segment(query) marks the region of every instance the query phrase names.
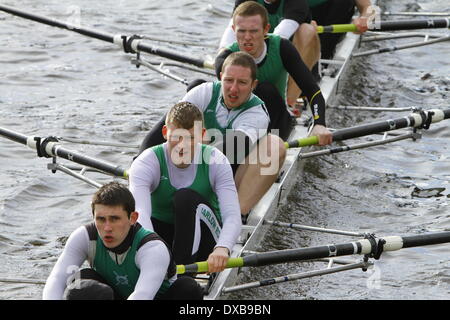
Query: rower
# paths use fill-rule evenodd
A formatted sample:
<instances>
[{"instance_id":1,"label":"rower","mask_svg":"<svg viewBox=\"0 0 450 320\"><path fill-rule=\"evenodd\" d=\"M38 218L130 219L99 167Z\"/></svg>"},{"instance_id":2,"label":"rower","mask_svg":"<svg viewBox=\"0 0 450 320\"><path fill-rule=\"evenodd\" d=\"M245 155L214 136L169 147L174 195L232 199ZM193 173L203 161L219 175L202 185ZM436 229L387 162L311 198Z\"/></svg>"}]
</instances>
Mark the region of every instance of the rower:
<instances>
[{"instance_id":1,"label":"rower","mask_svg":"<svg viewBox=\"0 0 450 320\"><path fill-rule=\"evenodd\" d=\"M319 37L316 30L316 25L314 21L311 21L311 16L308 5L307 0L251 0L257 2L265 7L268 11L270 28L268 32L276 34L284 38L291 40L309 70L312 70L320 58L320 44ZM289 76L287 91L287 101L289 106L294 106L300 94L300 90L293 79ZM231 19L222 37L220 44L221 49L228 47L236 41L236 37L232 27L234 21ZM241 4L249 0L236 0L234 10Z\"/></svg>"},{"instance_id":2,"label":"rower","mask_svg":"<svg viewBox=\"0 0 450 320\"><path fill-rule=\"evenodd\" d=\"M222 147L232 165L239 198L240 210L244 222L251 210L276 180L285 159L286 151L283 141L277 136L272 134L267 134L269 123L269 116L262 100L252 93L257 84L256 75L257 69L253 58L245 52L236 52L228 56L222 65L220 73L220 81L202 83L189 91L182 100L191 102L199 108L205 116L205 125L209 132L214 129L223 143Z\"/></svg>"},{"instance_id":3,"label":"rower","mask_svg":"<svg viewBox=\"0 0 450 320\"><path fill-rule=\"evenodd\" d=\"M271 124L270 129L278 129L280 138L286 141L293 127L293 120L286 107L286 84L288 74L292 76L311 106L314 124L311 134L318 136L320 145L330 144L332 140L332 135L325 125L325 101L318 86L315 82L311 73L290 41L277 35L269 34L268 13L264 7L253 1L247 1L237 7L233 15L233 27L238 41L226 49L221 51L216 58L215 64L217 77L220 77L223 62L232 52L241 51L249 53L257 63L258 69L257 75L258 85L254 93L263 100L269 112Z\"/></svg>"},{"instance_id":4,"label":"rower","mask_svg":"<svg viewBox=\"0 0 450 320\"><path fill-rule=\"evenodd\" d=\"M215 131L216 140L212 141L224 152L231 164L237 189L242 220L245 222L249 212L270 187L277 178L286 156L286 150L283 142L278 136L267 133L270 120L263 102L252 92L258 83L256 79L256 65L252 57L244 52L232 54L224 63L220 72L222 76L221 81L210 82L198 81L197 86L193 86L182 99L193 104L203 113L205 120L205 128L210 132ZM164 122L160 121L147 135L142 143L140 152L144 153L146 149L163 139L161 131Z\"/></svg>"},{"instance_id":5,"label":"rower","mask_svg":"<svg viewBox=\"0 0 450 320\"><path fill-rule=\"evenodd\" d=\"M132 300L153 299L203 299L202 290L193 278L185 277L177 278L175 265L168 247L156 233L144 228L137 222L139 214L135 210L135 201L131 193L126 186L116 182L112 182L102 186L94 195L91 204L94 222L76 229L69 237L63 251L46 282L43 292L43 299L54 300L128 299ZM87 260L92 268L78 269Z\"/></svg>"},{"instance_id":6,"label":"rower","mask_svg":"<svg viewBox=\"0 0 450 320\"><path fill-rule=\"evenodd\" d=\"M225 268L231 251L240 233L241 223L238 198L231 167L226 157L216 148L201 143L205 132L203 125L203 114L196 106L187 102L180 102L173 106L167 114L165 124L162 129L162 135L168 141L147 149L135 159L129 171L129 179L130 189L136 200L136 208L141 214L138 220L144 227L155 231L170 245L177 264L187 264L207 259L211 272L220 272Z\"/></svg>"},{"instance_id":7,"label":"rower","mask_svg":"<svg viewBox=\"0 0 450 320\"><path fill-rule=\"evenodd\" d=\"M374 13L370 0L308 0L308 4L311 10L312 17L317 23L319 25L325 26L335 24L348 24L355 12L355 4L358 9L360 15L353 19L352 23L356 25L359 33L363 33L368 30L368 17ZM335 48L339 41L343 38L343 34L337 34L328 33L320 35L321 51L321 59L333 59Z\"/></svg>"}]
</instances>

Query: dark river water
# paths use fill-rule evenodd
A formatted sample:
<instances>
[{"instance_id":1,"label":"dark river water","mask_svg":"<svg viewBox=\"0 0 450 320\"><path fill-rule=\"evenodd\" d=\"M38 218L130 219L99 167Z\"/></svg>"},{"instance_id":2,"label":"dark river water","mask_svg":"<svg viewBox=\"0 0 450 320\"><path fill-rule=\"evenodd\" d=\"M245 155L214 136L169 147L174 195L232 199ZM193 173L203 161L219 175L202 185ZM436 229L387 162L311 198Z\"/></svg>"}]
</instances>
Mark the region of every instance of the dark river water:
<instances>
[{"instance_id":1,"label":"dark river water","mask_svg":"<svg viewBox=\"0 0 450 320\"><path fill-rule=\"evenodd\" d=\"M0 126L30 135L88 139L138 145L152 125L185 94L185 86L142 67L138 69L130 63L130 57L111 44L29 21L0 12ZM433 124L418 141L405 140L394 144L307 160L286 203L281 207L278 220L310 225L386 235L403 235L450 229L450 122ZM95 189L60 172L53 174L46 168L50 160L36 157L34 151L0 137L0 278L45 279L52 269L68 235L77 227L90 221L89 201ZM150 42L192 57L212 57L228 18L211 9L211 5L230 11L233 1L162 1L108 0L98 1L74 0L69 2L34 0L10 0L2 3L57 19L73 22L110 33L139 34L161 38L197 42L200 46ZM450 253L449 244L384 253L370 271L357 270L246 291L230 297L242 299L450 299ZM450 105L450 48L448 43L354 59L340 87L337 103L362 106L442 108ZM261 245L261 251L348 241L348 237L282 229L273 227ZM339 128L408 114L403 112L332 111L327 112L329 127ZM136 150L132 148L104 147L71 144L67 147L128 167ZM326 265L307 263L243 270L242 281L249 281L325 267ZM43 285L0 282L0 299L41 299ZM450 11L450 6L447 0L417 2L402 0L398 1L382 1L382 8L391 11L415 10L419 6L427 11ZM361 50L415 41L410 39L366 44ZM177 68L169 68L187 79L206 76ZM93 178L105 183L112 178L93 174ZM149 61L160 61L158 57L145 56Z\"/></svg>"}]
</instances>

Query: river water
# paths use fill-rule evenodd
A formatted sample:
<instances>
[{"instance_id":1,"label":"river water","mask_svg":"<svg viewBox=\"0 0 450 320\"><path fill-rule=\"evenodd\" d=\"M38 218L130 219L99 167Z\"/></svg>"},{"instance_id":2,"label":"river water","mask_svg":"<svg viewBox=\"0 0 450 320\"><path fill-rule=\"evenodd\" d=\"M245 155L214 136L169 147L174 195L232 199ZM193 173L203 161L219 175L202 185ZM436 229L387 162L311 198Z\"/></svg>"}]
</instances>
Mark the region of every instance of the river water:
<instances>
[{"instance_id":1,"label":"river water","mask_svg":"<svg viewBox=\"0 0 450 320\"><path fill-rule=\"evenodd\" d=\"M185 86L142 67L138 69L130 64L130 57L108 43L0 13L0 125L27 135L70 137L138 145L152 125L184 94ZM308 160L286 204L280 208L278 220L311 225L387 235L403 235L450 229L450 132L448 123L442 121L423 133L423 138L416 142L408 140L389 145ZM89 200L95 189L62 173L53 174L45 167L50 160L36 157L34 152L17 143L0 138L0 278L22 278L45 279L56 261L70 232L91 219ZM230 10L233 1L118 1L106 0L98 2L79 0L68 1L16 0L2 3L56 19L68 21L111 33L138 34L200 43L198 47L164 43L155 45L194 57L214 56L215 50L209 47L216 44L229 18L211 10L210 5ZM372 270L365 272L358 270L251 290L230 296L241 299L450 299L449 245L442 245L383 254ZM338 102L347 105L378 105L384 107L448 107L450 92L450 49L447 42L431 46L355 59L340 87ZM346 237L273 228L261 244L261 251L348 241ZM354 111L335 111L327 113L330 127L338 128L403 115L407 113L378 113ZM101 147L70 145L69 147L127 167L135 153L133 148ZM241 280L246 281L303 271L324 266L308 263L244 270ZM0 283L0 299L40 299L43 285ZM385 2L382 8L392 11L414 10L418 3L402 0ZM419 3L424 10L449 11L448 1L426 1ZM393 40L382 43L364 45L363 49L393 45ZM172 68L189 79L203 75ZM106 183L110 178L93 174L93 178ZM159 61L157 57L147 57L152 61Z\"/></svg>"}]
</instances>

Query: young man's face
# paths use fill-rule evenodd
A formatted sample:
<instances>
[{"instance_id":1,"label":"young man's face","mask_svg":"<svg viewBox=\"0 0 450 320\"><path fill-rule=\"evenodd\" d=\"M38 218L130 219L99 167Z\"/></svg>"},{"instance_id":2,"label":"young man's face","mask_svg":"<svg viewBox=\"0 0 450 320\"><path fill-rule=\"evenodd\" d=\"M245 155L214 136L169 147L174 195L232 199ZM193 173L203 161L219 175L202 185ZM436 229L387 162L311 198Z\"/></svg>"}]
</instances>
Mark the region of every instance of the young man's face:
<instances>
[{"instance_id":1,"label":"young man's face","mask_svg":"<svg viewBox=\"0 0 450 320\"><path fill-rule=\"evenodd\" d=\"M233 29L236 35L237 42L239 46L240 50L246 52L255 58L259 58L263 51L264 47L264 39L266 35L270 28L270 26L268 23L264 28L263 24L263 20L260 15L250 16L241 16L237 15L234 19L233 25Z\"/></svg>"},{"instance_id":2,"label":"young man's face","mask_svg":"<svg viewBox=\"0 0 450 320\"><path fill-rule=\"evenodd\" d=\"M132 212L129 218L127 213L122 206L109 206L100 204L96 204L94 208L94 219L97 230L106 248L112 248L116 247L122 243L126 237L132 225L136 223L138 216L138 212Z\"/></svg>"},{"instance_id":3,"label":"young man's face","mask_svg":"<svg viewBox=\"0 0 450 320\"><path fill-rule=\"evenodd\" d=\"M167 141L169 154L174 165L180 168L186 168L194 161L195 149L197 144L202 142L202 138L205 130L201 121L196 121L193 128L189 129L178 128L175 124L168 124L163 127L163 136Z\"/></svg>"},{"instance_id":4,"label":"young man's face","mask_svg":"<svg viewBox=\"0 0 450 320\"><path fill-rule=\"evenodd\" d=\"M223 98L226 105L230 109L238 107L245 103L248 99L252 91L255 87L257 83L257 80L253 80L251 76L251 69L249 68L237 65L227 65L221 73L222 91Z\"/></svg>"}]
</instances>

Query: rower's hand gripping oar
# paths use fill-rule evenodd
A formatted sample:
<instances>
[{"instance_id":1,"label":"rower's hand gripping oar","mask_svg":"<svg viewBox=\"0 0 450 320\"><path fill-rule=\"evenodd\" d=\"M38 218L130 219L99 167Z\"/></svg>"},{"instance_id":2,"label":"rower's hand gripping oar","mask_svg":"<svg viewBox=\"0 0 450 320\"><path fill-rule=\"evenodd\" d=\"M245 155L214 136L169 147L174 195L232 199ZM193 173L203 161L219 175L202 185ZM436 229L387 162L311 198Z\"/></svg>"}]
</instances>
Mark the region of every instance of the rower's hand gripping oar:
<instances>
[{"instance_id":1,"label":"rower's hand gripping oar","mask_svg":"<svg viewBox=\"0 0 450 320\"><path fill-rule=\"evenodd\" d=\"M374 31L387 31L406 30L421 29L444 28L450 28L450 18L442 18L440 19L410 20L388 21L381 21L378 23L373 23L369 25L369 30ZM337 33L354 32L358 32L357 28L355 24L334 24L336 25L322 26L317 26L317 33Z\"/></svg>"},{"instance_id":2,"label":"rower's hand gripping oar","mask_svg":"<svg viewBox=\"0 0 450 320\"><path fill-rule=\"evenodd\" d=\"M428 129L431 123L438 122L450 118L450 109L443 110L437 109L430 109L432 110L422 111L400 118L381 121L337 130L332 133L333 141L340 141L388 131L409 127ZM295 148L316 145L320 142L317 136L312 136L291 141L285 143L286 148Z\"/></svg>"},{"instance_id":3,"label":"rower's hand gripping oar","mask_svg":"<svg viewBox=\"0 0 450 320\"><path fill-rule=\"evenodd\" d=\"M11 14L17 16L37 22L45 24L78 33L86 36L118 45L121 48L127 53L144 52L180 62L188 63L201 68L215 69L212 63L206 60L190 57L171 51L163 49L144 43L140 36L126 36L119 34L115 35L100 31L83 27L58 20L48 18L44 16L28 12L12 7L0 4L0 10Z\"/></svg>"},{"instance_id":4,"label":"rower's hand gripping oar","mask_svg":"<svg viewBox=\"0 0 450 320\"><path fill-rule=\"evenodd\" d=\"M236 258L229 258L227 268L246 267L255 267L268 265L317 259L358 254L367 255L372 258L379 259L383 251L395 251L406 248L447 243L450 243L450 232L435 232L437 233L422 234L411 236L392 236L377 238L373 235L369 235L364 239L347 243L283 250L261 253L252 254L247 256ZM177 265L177 274L192 273L203 273L208 272L208 263L204 261L186 265Z\"/></svg>"}]
</instances>

